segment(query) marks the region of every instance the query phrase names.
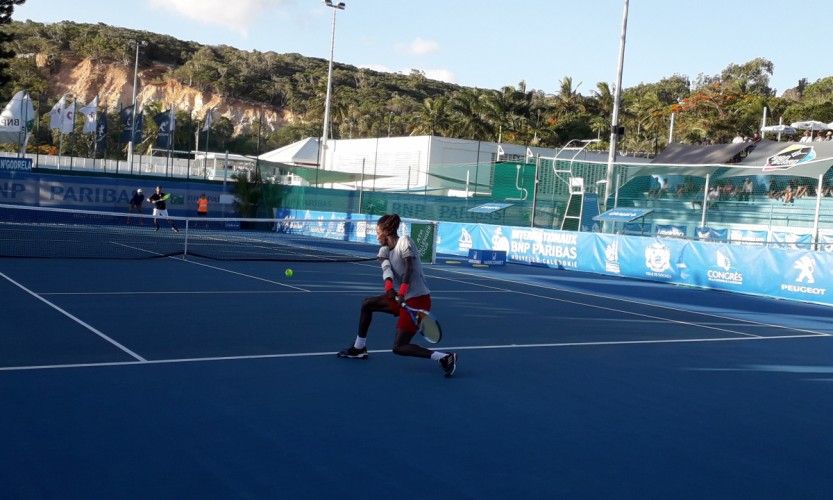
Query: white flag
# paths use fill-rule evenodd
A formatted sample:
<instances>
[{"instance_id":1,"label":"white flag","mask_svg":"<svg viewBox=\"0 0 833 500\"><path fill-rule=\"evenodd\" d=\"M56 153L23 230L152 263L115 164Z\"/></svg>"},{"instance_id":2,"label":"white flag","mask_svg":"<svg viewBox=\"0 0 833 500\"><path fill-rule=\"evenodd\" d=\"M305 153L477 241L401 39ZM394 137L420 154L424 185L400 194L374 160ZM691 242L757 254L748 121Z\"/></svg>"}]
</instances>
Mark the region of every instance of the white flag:
<instances>
[{"instance_id":1,"label":"white flag","mask_svg":"<svg viewBox=\"0 0 833 500\"><path fill-rule=\"evenodd\" d=\"M175 110L172 106L169 111L170 111L170 128L172 134L176 129L176 114Z\"/></svg>"},{"instance_id":2,"label":"white flag","mask_svg":"<svg viewBox=\"0 0 833 500\"><path fill-rule=\"evenodd\" d=\"M505 153L501 145L498 145L497 148L497 160L500 160L501 156L505 156Z\"/></svg>"},{"instance_id":3,"label":"white flag","mask_svg":"<svg viewBox=\"0 0 833 500\"><path fill-rule=\"evenodd\" d=\"M63 110L66 105L66 101L65 96L62 96L60 100L54 105L50 112L50 129L56 130L54 129L60 130L62 129L63 115Z\"/></svg>"},{"instance_id":4,"label":"white flag","mask_svg":"<svg viewBox=\"0 0 833 500\"><path fill-rule=\"evenodd\" d=\"M93 134L96 132L96 128L98 101L98 95L91 102L78 110L78 113L82 114L84 119L84 123L82 132L86 134Z\"/></svg>"},{"instance_id":5,"label":"white flag","mask_svg":"<svg viewBox=\"0 0 833 500\"><path fill-rule=\"evenodd\" d=\"M35 118L35 114L31 98L25 91L18 91L5 107L0 115L0 143L15 143L19 144L25 141L23 134L33 129Z\"/></svg>"},{"instance_id":6,"label":"white flag","mask_svg":"<svg viewBox=\"0 0 833 500\"><path fill-rule=\"evenodd\" d=\"M64 134L69 134L73 132L75 122L76 104L74 101L73 103L69 104L63 109L62 116L61 126L60 131Z\"/></svg>"},{"instance_id":7,"label":"white flag","mask_svg":"<svg viewBox=\"0 0 833 500\"><path fill-rule=\"evenodd\" d=\"M205 131L211 130L210 129L213 122L212 115L213 108L209 108L206 114L205 118L205 122L204 126L202 130Z\"/></svg>"}]
</instances>

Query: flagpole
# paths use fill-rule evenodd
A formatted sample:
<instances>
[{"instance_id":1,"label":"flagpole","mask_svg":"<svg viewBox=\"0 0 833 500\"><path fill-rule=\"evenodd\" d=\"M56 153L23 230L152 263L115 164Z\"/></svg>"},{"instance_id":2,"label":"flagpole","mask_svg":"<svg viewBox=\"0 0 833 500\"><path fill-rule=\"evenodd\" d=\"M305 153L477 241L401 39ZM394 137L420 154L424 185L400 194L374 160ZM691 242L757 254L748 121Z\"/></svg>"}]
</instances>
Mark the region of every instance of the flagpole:
<instances>
[{"instance_id":1,"label":"flagpole","mask_svg":"<svg viewBox=\"0 0 833 500\"><path fill-rule=\"evenodd\" d=\"M94 148L93 155L93 172L95 169L96 159L97 155L98 121L98 113L97 108L95 112L95 117L93 137L93 150Z\"/></svg>"}]
</instances>

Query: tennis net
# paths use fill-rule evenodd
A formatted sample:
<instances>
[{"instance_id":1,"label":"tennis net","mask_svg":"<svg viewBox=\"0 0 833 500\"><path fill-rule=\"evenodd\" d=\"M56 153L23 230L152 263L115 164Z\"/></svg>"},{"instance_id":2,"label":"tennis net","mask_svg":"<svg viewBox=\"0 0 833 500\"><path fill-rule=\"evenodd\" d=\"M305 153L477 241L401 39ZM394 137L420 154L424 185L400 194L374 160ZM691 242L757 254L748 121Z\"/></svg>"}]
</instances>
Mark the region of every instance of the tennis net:
<instances>
[{"instance_id":1,"label":"tennis net","mask_svg":"<svg viewBox=\"0 0 833 500\"><path fill-rule=\"evenodd\" d=\"M96 259L142 259L181 256L197 257L215 260L306 262L353 262L374 260L378 246L373 225L364 220L319 220L185 217L155 217L146 214L103 212L0 204L0 257Z\"/></svg>"}]
</instances>

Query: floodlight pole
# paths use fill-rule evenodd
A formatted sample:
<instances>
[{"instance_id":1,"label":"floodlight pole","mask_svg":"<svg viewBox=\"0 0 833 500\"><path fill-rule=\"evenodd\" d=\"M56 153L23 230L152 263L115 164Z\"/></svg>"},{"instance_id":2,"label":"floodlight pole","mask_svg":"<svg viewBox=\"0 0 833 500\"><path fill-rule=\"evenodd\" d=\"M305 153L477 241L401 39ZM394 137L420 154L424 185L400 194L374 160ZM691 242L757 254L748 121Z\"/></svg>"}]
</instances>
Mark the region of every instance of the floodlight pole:
<instances>
[{"instance_id":1,"label":"floodlight pole","mask_svg":"<svg viewBox=\"0 0 833 500\"><path fill-rule=\"evenodd\" d=\"M338 10L344 10L346 6L344 2L340 2L336 5L330 0L324 0L325 5L333 9L331 43L331 47L328 70L323 129L320 151L319 169L324 168L327 149L327 143L329 132L330 110L332 80L334 49L336 18L336 14Z\"/></svg>"},{"instance_id":2,"label":"floodlight pole","mask_svg":"<svg viewBox=\"0 0 833 500\"><path fill-rule=\"evenodd\" d=\"M608 158L605 188L605 194L603 202L603 208L607 211L608 200L613 182L614 163L616 155L619 124L619 115L621 96L622 76L623 70L627 25L629 0L624 0L624 6L617 72L617 77L614 92L614 98L611 123L610 145Z\"/></svg>"},{"instance_id":3,"label":"floodlight pole","mask_svg":"<svg viewBox=\"0 0 833 500\"><path fill-rule=\"evenodd\" d=\"M136 118L136 102L138 78L137 80L138 70L139 50L140 46L147 46L147 42L143 40L136 40L134 42L136 46L134 69L134 75L132 97L131 129L130 139L128 143L127 161L132 173L134 141L135 135Z\"/></svg>"}]
</instances>

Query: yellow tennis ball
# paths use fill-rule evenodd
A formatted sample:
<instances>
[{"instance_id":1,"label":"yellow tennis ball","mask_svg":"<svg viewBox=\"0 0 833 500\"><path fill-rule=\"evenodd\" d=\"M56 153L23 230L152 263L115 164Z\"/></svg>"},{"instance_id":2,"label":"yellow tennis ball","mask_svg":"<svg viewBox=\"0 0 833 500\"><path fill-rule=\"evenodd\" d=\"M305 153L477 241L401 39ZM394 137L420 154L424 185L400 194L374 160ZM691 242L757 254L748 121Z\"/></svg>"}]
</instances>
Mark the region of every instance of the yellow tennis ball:
<instances>
[{"instance_id":1,"label":"yellow tennis ball","mask_svg":"<svg viewBox=\"0 0 833 500\"><path fill-rule=\"evenodd\" d=\"M285 271L285 276L289 278L290 278L293 276L294 272L291 268L287 268Z\"/></svg>"}]
</instances>

